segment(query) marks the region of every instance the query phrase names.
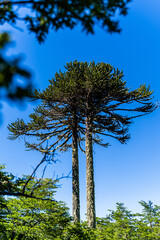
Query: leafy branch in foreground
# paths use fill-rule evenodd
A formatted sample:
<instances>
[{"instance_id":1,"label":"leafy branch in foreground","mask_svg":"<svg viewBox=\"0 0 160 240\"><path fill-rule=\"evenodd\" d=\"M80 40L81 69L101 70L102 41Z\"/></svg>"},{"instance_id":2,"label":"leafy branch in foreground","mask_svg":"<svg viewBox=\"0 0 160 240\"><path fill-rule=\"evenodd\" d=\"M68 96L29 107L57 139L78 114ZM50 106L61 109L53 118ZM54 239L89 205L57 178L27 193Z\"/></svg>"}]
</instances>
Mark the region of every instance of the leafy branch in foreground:
<instances>
[{"instance_id":1,"label":"leafy branch in foreground","mask_svg":"<svg viewBox=\"0 0 160 240\"><path fill-rule=\"evenodd\" d=\"M126 16L128 12L128 5L133 0L106 0L108 1L102 0L99 1L95 0L87 0L83 1L79 0L30 0L2 0L0 3L0 25L7 23L19 30L18 26L19 20L25 23L29 32L34 33L39 43L43 42L51 29L56 31L67 27L71 29L80 24L82 25L82 29L87 33L94 33L95 29L95 25L99 25L106 31L111 33L114 32L120 33L121 29L119 26L119 20L116 19L117 13L120 15ZM6 90L6 96L12 99L18 99L27 96L32 86L29 81L30 73L26 70L20 67L21 58L17 57L13 57L12 59L5 58L2 46L9 42L9 36L5 33L0 33L0 88ZM18 75L21 79L22 85L19 85L17 80L14 79Z\"/></svg>"},{"instance_id":2,"label":"leafy branch in foreground","mask_svg":"<svg viewBox=\"0 0 160 240\"><path fill-rule=\"evenodd\" d=\"M8 23L16 27L17 22L21 21L25 22L29 31L35 33L36 36L39 42L43 42L50 29L54 29L56 31L62 28L67 27L71 29L80 23L82 25L82 29L88 33L94 33L94 25L98 24L107 31L112 32L120 32L119 21L115 19L115 15L119 14L125 16L128 12L128 5L132 0L115 0L117 1L109 0L99 0L101 1L93 0L76 0L78 1L72 0L31 0L17 1L12 0L6 1L5 0L0 2L0 24ZM20 10L23 8L23 11Z\"/></svg>"},{"instance_id":3,"label":"leafy branch in foreground","mask_svg":"<svg viewBox=\"0 0 160 240\"><path fill-rule=\"evenodd\" d=\"M29 96L32 85L30 79L31 74L25 69L21 67L21 59L18 57L5 57L5 49L6 49L10 46L10 42L11 42L9 34L5 33L0 33L0 99L1 97L1 91L4 90L6 94L5 97L16 100L21 99L24 97ZM18 82L18 77L22 78L21 79L21 83Z\"/></svg>"}]
</instances>

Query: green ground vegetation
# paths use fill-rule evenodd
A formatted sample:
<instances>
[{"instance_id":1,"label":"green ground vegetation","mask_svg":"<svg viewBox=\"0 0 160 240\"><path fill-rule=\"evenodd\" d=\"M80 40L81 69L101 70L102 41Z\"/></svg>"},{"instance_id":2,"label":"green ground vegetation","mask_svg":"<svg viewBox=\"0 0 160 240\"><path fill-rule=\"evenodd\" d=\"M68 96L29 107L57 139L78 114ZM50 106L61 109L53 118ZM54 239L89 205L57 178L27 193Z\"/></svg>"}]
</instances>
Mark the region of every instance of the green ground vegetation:
<instances>
[{"instance_id":1,"label":"green ground vegetation","mask_svg":"<svg viewBox=\"0 0 160 240\"><path fill-rule=\"evenodd\" d=\"M124 239L131 240L160 240L160 206L154 205L151 201L147 202L143 201L139 202L142 208L141 213L133 213L126 208L123 203L116 203L116 210L108 210L106 216L102 218L96 218L96 228L94 229L88 228L86 220L75 224L69 213L69 210L63 202L57 201L55 199L55 195L57 186L54 182L47 178L41 179L41 185L34 185L38 182L36 178L32 178L29 182L27 188L29 195L31 189L34 189L34 198L21 196L14 197L0 196L0 239L5 240L53 240L51 239L60 240L126 240ZM0 173L3 180L1 186L5 192L7 177L12 183L11 175L8 175L1 169ZM19 184L18 188L20 192L20 179L19 178L18 184ZM44 196L47 195L48 199L44 201ZM16 190L16 181L14 181L15 188ZM23 180L21 185L24 186ZM105 209L104 214L105 216Z\"/></svg>"}]
</instances>

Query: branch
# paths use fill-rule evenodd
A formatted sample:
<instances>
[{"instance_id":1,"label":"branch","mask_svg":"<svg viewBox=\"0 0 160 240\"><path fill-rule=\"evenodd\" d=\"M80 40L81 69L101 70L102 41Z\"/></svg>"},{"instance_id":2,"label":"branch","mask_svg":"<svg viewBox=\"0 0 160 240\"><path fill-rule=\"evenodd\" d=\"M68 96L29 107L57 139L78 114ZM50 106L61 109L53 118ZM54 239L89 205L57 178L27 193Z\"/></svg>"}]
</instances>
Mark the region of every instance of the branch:
<instances>
[{"instance_id":1,"label":"branch","mask_svg":"<svg viewBox=\"0 0 160 240\"><path fill-rule=\"evenodd\" d=\"M19 197L17 196L22 197L23 197L35 199L42 200L48 200L46 201L50 200L49 201L57 202L57 201L50 198L42 198L38 197L28 194L26 194L22 192L23 193L19 192L12 192L0 191L0 196L12 196Z\"/></svg>"},{"instance_id":2,"label":"branch","mask_svg":"<svg viewBox=\"0 0 160 240\"><path fill-rule=\"evenodd\" d=\"M27 185L33 177L33 176L42 163L46 160L46 152L44 156L38 165L36 167L32 173L29 178L26 182L22 190L23 194L25 191L25 189Z\"/></svg>"},{"instance_id":3,"label":"branch","mask_svg":"<svg viewBox=\"0 0 160 240\"><path fill-rule=\"evenodd\" d=\"M10 5L8 4L12 5L16 5L21 4L19 5L24 4L36 4L34 3L39 4L47 5L52 3L48 3L47 1L38 1L30 0L24 1L26 0L22 1L14 1L16 2L8 1L0 2L0 6L3 5ZM58 5L62 4L58 1L54 1L53 4L60 4Z\"/></svg>"},{"instance_id":4,"label":"branch","mask_svg":"<svg viewBox=\"0 0 160 240\"><path fill-rule=\"evenodd\" d=\"M57 176L56 181L58 182L63 179L67 179L70 178L71 179L73 177L70 177L71 171L65 176L62 174L62 176L60 177ZM55 186L60 187L62 186L58 184Z\"/></svg>"},{"instance_id":5,"label":"branch","mask_svg":"<svg viewBox=\"0 0 160 240\"><path fill-rule=\"evenodd\" d=\"M38 165L36 167L32 173L26 181L25 183L25 179L18 179L18 182L16 181L11 180L10 182L8 179L8 184L11 184L11 182L13 186L12 190L11 188L7 191L4 187L4 189L2 192L0 189L0 196L6 196L23 197L41 200L48 200L56 202L58 201L52 199L53 193L54 193L54 189L58 187L57 182L62 179L67 178L67 179L70 178L70 172L69 174L65 176L63 175L55 180L48 179L44 179L44 176L47 164L43 170L42 177L39 179L34 178L33 176L39 167L43 162L47 161L46 157L46 153L45 155ZM48 187L48 189L46 194L41 197L40 197L38 196L40 193L40 196L41 196L41 191L38 195L35 195L38 193L34 192L39 188L43 190L43 189L45 186L47 190L47 185ZM31 186L30 185L28 189L26 189L27 185L31 182ZM36 180L37 181L33 181L32 183L32 180Z\"/></svg>"}]
</instances>

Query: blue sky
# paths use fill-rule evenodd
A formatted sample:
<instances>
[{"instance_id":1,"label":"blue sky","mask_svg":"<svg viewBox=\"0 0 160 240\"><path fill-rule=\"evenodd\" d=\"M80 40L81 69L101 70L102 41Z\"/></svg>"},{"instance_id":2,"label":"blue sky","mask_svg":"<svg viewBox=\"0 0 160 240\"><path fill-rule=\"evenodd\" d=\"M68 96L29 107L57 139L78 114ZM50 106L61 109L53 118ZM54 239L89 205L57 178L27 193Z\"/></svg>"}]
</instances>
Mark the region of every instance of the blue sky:
<instances>
[{"instance_id":1,"label":"blue sky","mask_svg":"<svg viewBox=\"0 0 160 240\"><path fill-rule=\"evenodd\" d=\"M44 44L40 45L37 42L33 34L28 34L26 29L22 32L16 30L6 25L1 27L0 30L9 30L12 34L12 38L16 43L14 47L8 51L8 55L23 53L24 57L24 65L31 69L33 73L32 79L36 88L45 89L48 85L48 79L52 78L56 71L63 70L66 63L74 60L85 61L106 62L123 71L128 88L135 89L145 82L154 92L154 102L160 101L160 17L159 12L160 8L160 4L159 0L134 0L130 5L129 15L120 18L121 34L109 34L97 27L95 35L87 35L78 27L73 30L64 29L57 32L50 32ZM129 210L141 211L137 201L144 200L146 201L151 200L155 204L160 205L160 193L159 189L160 181L160 113L159 109L151 114L142 118L136 119L130 128L131 138L127 145L123 145L110 139L111 147L105 149L94 146L95 183L96 201L96 213L99 217L103 216L107 213L107 209L114 209L116 202L123 202ZM1 141L1 162L6 164L7 171L12 172L19 177L22 173L29 174L41 157L38 153L25 151L23 139L15 141L11 141L7 139L8 133L7 127L8 123L15 121L17 117L27 119L32 110L35 105L28 104L18 105L11 103L2 102L3 123L0 127ZM57 156L60 161L55 165L49 166L47 176L67 174L71 171L71 151ZM80 172L81 204L81 215L83 219L86 211L85 168L85 155L80 152ZM57 193L57 199L65 201L70 208L71 206L71 179L61 181L62 186Z\"/></svg>"}]
</instances>

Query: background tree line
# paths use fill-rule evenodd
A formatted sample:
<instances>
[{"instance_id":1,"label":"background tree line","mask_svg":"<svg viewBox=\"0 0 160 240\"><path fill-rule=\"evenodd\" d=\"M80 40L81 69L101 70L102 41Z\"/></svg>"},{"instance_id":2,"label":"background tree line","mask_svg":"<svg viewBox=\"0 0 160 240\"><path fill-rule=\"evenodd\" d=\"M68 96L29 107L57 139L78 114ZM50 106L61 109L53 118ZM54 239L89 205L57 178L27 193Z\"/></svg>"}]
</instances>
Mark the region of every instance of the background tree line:
<instances>
[{"instance_id":1,"label":"background tree line","mask_svg":"<svg viewBox=\"0 0 160 240\"><path fill-rule=\"evenodd\" d=\"M63 202L56 202L55 197L57 187L55 183L50 179L43 178L43 182L49 183L39 186L34 193L37 198L33 199L24 197L24 196L12 198L8 198L0 197L0 239L6 240L10 239L15 240L39 240L43 239L50 240L54 239L61 240L74 240L78 239L85 240L93 240L97 239L110 240L136 240L140 239L145 240L158 240L160 237L160 206L154 205L150 200L149 202L141 201L140 204L142 207L142 212L134 214L125 207L123 203L117 203L115 211L109 209L106 217L101 218L97 218L97 229L90 229L85 221L75 224L73 224L72 218L68 212L69 210ZM37 180L33 177L28 186L27 191L32 190ZM45 197L47 194L49 201L37 199L40 197ZM4 169L2 172L5 174Z\"/></svg>"}]
</instances>

